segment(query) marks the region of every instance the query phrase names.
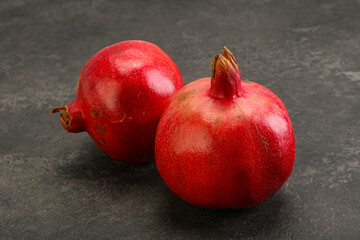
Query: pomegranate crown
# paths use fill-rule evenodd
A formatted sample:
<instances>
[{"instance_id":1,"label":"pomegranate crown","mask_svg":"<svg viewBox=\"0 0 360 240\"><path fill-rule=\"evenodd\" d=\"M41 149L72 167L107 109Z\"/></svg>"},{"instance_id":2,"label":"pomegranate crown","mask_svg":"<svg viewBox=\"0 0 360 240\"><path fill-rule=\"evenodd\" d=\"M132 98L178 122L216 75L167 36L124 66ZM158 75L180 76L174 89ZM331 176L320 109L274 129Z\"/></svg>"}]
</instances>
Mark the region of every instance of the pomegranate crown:
<instances>
[{"instance_id":1,"label":"pomegranate crown","mask_svg":"<svg viewBox=\"0 0 360 240\"><path fill-rule=\"evenodd\" d=\"M234 56L226 46L224 46L221 54L216 55L212 61L211 66L211 87L210 94L213 98L222 99L233 99L241 96L241 76L238 67L237 62Z\"/></svg>"}]
</instances>

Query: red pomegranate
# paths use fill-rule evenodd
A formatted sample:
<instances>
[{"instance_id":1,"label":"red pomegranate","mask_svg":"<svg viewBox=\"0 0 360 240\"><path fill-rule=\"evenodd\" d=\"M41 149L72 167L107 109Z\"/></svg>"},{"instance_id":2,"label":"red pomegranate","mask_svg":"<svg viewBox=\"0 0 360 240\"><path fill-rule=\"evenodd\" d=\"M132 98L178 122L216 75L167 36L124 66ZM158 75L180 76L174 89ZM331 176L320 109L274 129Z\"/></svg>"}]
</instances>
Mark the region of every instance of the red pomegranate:
<instances>
[{"instance_id":1,"label":"red pomegranate","mask_svg":"<svg viewBox=\"0 0 360 240\"><path fill-rule=\"evenodd\" d=\"M71 103L62 107L55 107L51 113L60 112L60 120L64 128L69 132L77 133L83 131L87 131L98 147L111 157L119 161L139 163L154 160L154 142L157 125L161 115L168 103L170 96L183 86L182 78L177 67L167 54L154 44L143 41L125 41L107 47L96 53L86 64L79 75L76 99Z\"/></svg>"},{"instance_id":2,"label":"red pomegranate","mask_svg":"<svg viewBox=\"0 0 360 240\"><path fill-rule=\"evenodd\" d=\"M294 135L289 115L282 101L273 93L265 87L250 81L241 81L240 74L235 58L225 46L222 55L217 55L211 63L211 78L200 79L187 85L172 96L169 105L163 114L159 123L155 143L155 153L157 167L161 176L170 189L183 199L197 206L208 208L248 208L259 204L279 190L289 177L293 168L295 156L295 146Z\"/></svg>"}]
</instances>

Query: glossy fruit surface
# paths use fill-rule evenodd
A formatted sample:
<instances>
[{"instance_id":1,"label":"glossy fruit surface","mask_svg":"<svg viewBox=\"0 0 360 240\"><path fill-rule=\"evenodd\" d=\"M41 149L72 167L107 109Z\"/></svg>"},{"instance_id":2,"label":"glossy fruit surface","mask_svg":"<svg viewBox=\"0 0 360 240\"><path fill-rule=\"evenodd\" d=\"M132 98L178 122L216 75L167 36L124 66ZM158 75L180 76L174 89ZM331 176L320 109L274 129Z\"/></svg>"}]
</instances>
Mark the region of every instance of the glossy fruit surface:
<instances>
[{"instance_id":1,"label":"glossy fruit surface","mask_svg":"<svg viewBox=\"0 0 360 240\"><path fill-rule=\"evenodd\" d=\"M52 113L60 111L60 120L64 128L70 132L75 132L87 131L98 147L114 159L126 162L146 162L154 159L154 142L157 125L161 115L168 103L170 96L184 85L178 68L168 55L155 45L144 41L125 41L107 47L96 53L86 64L79 75L76 99L71 103L62 107L53 108Z\"/></svg>"},{"instance_id":2,"label":"glossy fruit surface","mask_svg":"<svg viewBox=\"0 0 360 240\"><path fill-rule=\"evenodd\" d=\"M155 146L156 163L160 174L169 188L184 200L201 207L212 208L247 208L259 204L279 190L290 176L293 168L295 156L295 145L293 129L287 110L281 100L270 90L256 83L240 80L240 73L235 59L229 50L224 46L223 55L217 55L214 59L211 67L212 71L211 78L203 78L190 83L173 95L169 105L162 115L157 131Z\"/></svg>"}]
</instances>

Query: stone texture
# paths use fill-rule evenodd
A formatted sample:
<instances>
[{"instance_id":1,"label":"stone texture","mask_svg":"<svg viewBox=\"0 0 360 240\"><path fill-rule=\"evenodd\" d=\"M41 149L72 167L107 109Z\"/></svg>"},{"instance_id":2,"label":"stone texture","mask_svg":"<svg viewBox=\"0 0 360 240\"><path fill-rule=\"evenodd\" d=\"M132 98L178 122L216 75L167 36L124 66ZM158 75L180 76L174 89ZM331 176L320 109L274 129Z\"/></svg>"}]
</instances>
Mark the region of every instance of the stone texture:
<instances>
[{"instance_id":1,"label":"stone texture","mask_svg":"<svg viewBox=\"0 0 360 240\"><path fill-rule=\"evenodd\" d=\"M285 1L260 0L250 1L215 0L211 1L50 1L2 0L0 6L0 239L358 239L360 235L360 190L359 186L360 160L360 5L359 0ZM292 176L279 193L257 207L245 210L208 210L195 207L181 200L168 189L161 179L154 164L130 165L116 162L99 151L86 133L69 135L62 128L57 118L49 115L51 107L68 103L74 99L77 76L84 64L94 53L107 45L129 39L141 39L155 43L171 56L178 65L186 83L210 75L210 63L214 55L218 54L224 45L228 46L237 58L243 79L257 82L269 88L281 98L287 107L293 123L297 147L296 163Z\"/></svg>"}]
</instances>

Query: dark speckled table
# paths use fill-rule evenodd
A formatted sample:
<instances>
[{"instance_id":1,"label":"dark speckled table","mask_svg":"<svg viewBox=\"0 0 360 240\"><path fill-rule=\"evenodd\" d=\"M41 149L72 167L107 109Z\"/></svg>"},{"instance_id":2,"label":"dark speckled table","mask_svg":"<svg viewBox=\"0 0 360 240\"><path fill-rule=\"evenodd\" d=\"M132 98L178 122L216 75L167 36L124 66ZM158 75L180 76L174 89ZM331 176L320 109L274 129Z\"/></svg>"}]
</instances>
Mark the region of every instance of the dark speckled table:
<instances>
[{"instance_id":1,"label":"dark speckled table","mask_svg":"<svg viewBox=\"0 0 360 240\"><path fill-rule=\"evenodd\" d=\"M195 1L77 1L2 0L0 4L0 221L0 239L360 239L360 4L359 0L287 1L258 0L254 1L233 1L229 0ZM257 207L245 210L208 210L195 207L181 200L170 191L159 176L155 164L131 165L116 162L98 150L87 134L68 134L61 127L57 118L48 114L52 107L67 103L74 99L78 73L89 58L98 50L110 44L129 39L141 39L155 43L171 56L178 65L186 83L210 75L210 61L226 44L237 58L243 79L257 82L269 88L283 100L291 116L296 137L297 153L294 170L286 185L275 195Z\"/></svg>"}]
</instances>

